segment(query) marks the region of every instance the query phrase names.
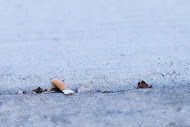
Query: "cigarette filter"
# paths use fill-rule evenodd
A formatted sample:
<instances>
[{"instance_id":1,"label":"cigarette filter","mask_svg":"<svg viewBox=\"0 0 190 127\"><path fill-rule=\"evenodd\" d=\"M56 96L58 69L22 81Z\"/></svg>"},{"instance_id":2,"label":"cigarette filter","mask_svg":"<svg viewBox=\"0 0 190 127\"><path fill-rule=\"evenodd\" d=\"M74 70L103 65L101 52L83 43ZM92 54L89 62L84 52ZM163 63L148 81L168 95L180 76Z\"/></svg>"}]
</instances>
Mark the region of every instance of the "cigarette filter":
<instances>
[{"instance_id":1,"label":"cigarette filter","mask_svg":"<svg viewBox=\"0 0 190 127\"><path fill-rule=\"evenodd\" d=\"M58 79L56 78L51 81L54 86L56 87L66 95L75 93L71 90Z\"/></svg>"}]
</instances>

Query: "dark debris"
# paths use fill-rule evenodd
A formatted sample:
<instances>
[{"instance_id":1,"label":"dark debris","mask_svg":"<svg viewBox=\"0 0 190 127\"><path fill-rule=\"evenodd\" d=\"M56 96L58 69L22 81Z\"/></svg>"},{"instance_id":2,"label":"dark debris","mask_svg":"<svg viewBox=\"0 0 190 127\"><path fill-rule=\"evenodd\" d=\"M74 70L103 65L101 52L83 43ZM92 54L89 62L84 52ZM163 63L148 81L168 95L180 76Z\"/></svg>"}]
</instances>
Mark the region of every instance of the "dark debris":
<instances>
[{"instance_id":1,"label":"dark debris","mask_svg":"<svg viewBox=\"0 0 190 127\"><path fill-rule=\"evenodd\" d=\"M62 93L58 88L46 89L45 90L40 87L39 87L36 89L31 91L35 91L33 92L38 93L49 92L52 93Z\"/></svg>"},{"instance_id":2,"label":"dark debris","mask_svg":"<svg viewBox=\"0 0 190 127\"><path fill-rule=\"evenodd\" d=\"M95 92L107 93L112 93L112 91L104 91L98 90Z\"/></svg>"},{"instance_id":3,"label":"dark debris","mask_svg":"<svg viewBox=\"0 0 190 127\"><path fill-rule=\"evenodd\" d=\"M44 90L43 89L39 87L40 88L38 88L34 90L31 91L34 91L36 93L41 93L46 91Z\"/></svg>"},{"instance_id":4,"label":"dark debris","mask_svg":"<svg viewBox=\"0 0 190 127\"><path fill-rule=\"evenodd\" d=\"M56 93L62 93L62 91L61 91L57 88L53 88L49 91Z\"/></svg>"},{"instance_id":5,"label":"dark debris","mask_svg":"<svg viewBox=\"0 0 190 127\"><path fill-rule=\"evenodd\" d=\"M148 88L152 88L152 85L148 85L145 81L140 81L138 84L137 90L138 89L143 89Z\"/></svg>"}]
</instances>

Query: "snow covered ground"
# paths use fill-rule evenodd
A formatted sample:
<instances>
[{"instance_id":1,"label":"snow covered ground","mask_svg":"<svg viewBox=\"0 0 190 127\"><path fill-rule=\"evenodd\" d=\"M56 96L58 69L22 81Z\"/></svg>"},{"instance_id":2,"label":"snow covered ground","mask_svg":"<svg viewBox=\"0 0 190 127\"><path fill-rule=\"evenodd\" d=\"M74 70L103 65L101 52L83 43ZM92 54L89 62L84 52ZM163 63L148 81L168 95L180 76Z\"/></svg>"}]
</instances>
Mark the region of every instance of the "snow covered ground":
<instances>
[{"instance_id":1,"label":"snow covered ground","mask_svg":"<svg viewBox=\"0 0 190 127\"><path fill-rule=\"evenodd\" d=\"M86 86L94 91L99 90L109 90L113 91L126 90L134 90L140 80L144 80L149 84L153 85L154 89L163 89L173 87L177 87L184 89L190 85L190 72L189 74L190 62L190 8L189 10L190 1L186 0L107 0L96 0L92 1L86 0L49 0L51 1L43 0L0 0L0 93L3 97L5 93L14 94L19 90L23 90L28 92L38 87L47 88L53 87L49 80L56 77L64 81L70 88L75 89L81 86Z\"/></svg>"}]
</instances>

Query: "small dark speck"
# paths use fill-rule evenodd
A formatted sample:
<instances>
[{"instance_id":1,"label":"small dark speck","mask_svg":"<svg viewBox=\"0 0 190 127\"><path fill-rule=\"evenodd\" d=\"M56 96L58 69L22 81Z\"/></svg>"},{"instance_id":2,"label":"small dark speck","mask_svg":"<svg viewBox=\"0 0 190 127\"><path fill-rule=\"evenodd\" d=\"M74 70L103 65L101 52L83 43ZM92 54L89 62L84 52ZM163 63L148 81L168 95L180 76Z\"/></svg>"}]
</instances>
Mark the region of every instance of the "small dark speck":
<instances>
[{"instance_id":1,"label":"small dark speck","mask_svg":"<svg viewBox=\"0 0 190 127\"><path fill-rule=\"evenodd\" d=\"M172 122L168 125L173 126L175 126L175 124L176 123Z\"/></svg>"},{"instance_id":2,"label":"small dark speck","mask_svg":"<svg viewBox=\"0 0 190 127\"><path fill-rule=\"evenodd\" d=\"M107 93L112 93L112 91L104 91L98 90L95 92Z\"/></svg>"},{"instance_id":3,"label":"small dark speck","mask_svg":"<svg viewBox=\"0 0 190 127\"><path fill-rule=\"evenodd\" d=\"M47 116L43 116L44 119L47 119Z\"/></svg>"},{"instance_id":4,"label":"small dark speck","mask_svg":"<svg viewBox=\"0 0 190 127\"><path fill-rule=\"evenodd\" d=\"M121 90L118 92L125 92L125 90Z\"/></svg>"},{"instance_id":5,"label":"small dark speck","mask_svg":"<svg viewBox=\"0 0 190 127\"><path fill-rule=\"evenodd\" d=\"M101 92L101 90L97 90L96 92Z\"/></svg>"},{"instance_id":6,"label":"small dark speck","mask_svg":"<svg viewBox=\"0 0 190 127\"><path fill-rule=\"evenodd\" d=\"M180 112L181 111L181 107L178 107L177 110L177 112Z\"/></svg>"},{"instance_id":7,"label":"small dark speck","mask_svg":"<svg viewBox=\"0 0 190 127\"><path fill-rule=\"evenodd\" d=\"M101 93L112 93L112 91L104 91Z\"/></svg>"}]
</instances>

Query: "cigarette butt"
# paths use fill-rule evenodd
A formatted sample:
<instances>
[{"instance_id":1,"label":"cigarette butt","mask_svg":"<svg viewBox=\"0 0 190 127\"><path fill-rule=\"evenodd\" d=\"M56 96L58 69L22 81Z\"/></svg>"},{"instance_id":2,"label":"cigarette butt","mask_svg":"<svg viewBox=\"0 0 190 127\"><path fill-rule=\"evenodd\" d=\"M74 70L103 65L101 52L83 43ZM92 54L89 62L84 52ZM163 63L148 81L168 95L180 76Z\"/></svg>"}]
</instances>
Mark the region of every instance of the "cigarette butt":
<instances>
[{"instance_id":1,"label":"cigarette butt","mask_svg":"<svg viewBox=\"0 0 190 127\"><path fill-rule=\"evenodd\" d=\"M62 83L59 79L56 78L51 81L53 85L59 89L61 91L65 90L63 89L68 89L68 87Z\"/></svg>"},{"instance_id":2,"label":"cigarette butt","mask_svg":"<svg viewBox=\"0 0 190 127\"><path fill-rule=\"evenodd\" d=\"M75 93L71 90L58 79L56 78L51 81L54 86L56 87L66 95L69 95Z\"/></svg>"}]
</instances>

